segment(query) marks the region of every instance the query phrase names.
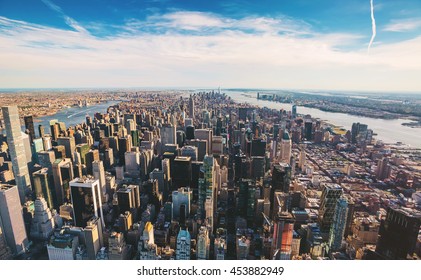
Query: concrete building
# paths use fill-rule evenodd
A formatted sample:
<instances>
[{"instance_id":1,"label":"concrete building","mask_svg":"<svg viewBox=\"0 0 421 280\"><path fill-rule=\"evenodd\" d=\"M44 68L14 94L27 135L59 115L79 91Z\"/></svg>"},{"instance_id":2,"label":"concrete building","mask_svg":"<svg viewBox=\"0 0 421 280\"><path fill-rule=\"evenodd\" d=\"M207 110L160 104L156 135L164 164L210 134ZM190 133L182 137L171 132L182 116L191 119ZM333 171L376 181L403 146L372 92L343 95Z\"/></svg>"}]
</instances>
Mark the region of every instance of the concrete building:
<instances>
[{"instance_id":1,"label":"concrete building","mask_svg":"<svg viewBox=\"0 0 421 280\"><path fill-rule=\"evenodd\" d=\"M0 226L3 230L3 234L5 239L8 246L11 250L14 255L16 255L24 252L28 246L28 240L25 227L23 216L22 208L20 202L20 198L17 186L13 185L4 184L0 184L0 220L1 224Z\"/></svg>"}]
</instances>

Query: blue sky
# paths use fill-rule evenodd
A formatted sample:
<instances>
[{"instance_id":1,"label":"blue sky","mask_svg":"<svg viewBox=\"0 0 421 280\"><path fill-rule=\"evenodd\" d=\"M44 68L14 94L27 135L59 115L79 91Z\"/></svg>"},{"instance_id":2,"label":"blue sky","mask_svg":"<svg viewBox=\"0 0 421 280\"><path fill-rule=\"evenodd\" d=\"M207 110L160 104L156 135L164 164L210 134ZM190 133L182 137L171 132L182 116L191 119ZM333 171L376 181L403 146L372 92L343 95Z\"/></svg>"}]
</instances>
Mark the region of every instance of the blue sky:
<instances>
[{"instance_id":1,"label":"blue sky","mask_svg":"<svg viewBox=\"0 0 421 280\"><path fill-rule=\"evenodd\" d=\"M376 36L369 52L367 48L372 35L372 23L370 15L370 0L337 1L325 0L198 1L146 0L119 1L43 0L0 0L0 88L19 87L211 87L295 88L299 89L421 91L421 0L373 0L376 26Z\"/></svg>"}]
</instances>

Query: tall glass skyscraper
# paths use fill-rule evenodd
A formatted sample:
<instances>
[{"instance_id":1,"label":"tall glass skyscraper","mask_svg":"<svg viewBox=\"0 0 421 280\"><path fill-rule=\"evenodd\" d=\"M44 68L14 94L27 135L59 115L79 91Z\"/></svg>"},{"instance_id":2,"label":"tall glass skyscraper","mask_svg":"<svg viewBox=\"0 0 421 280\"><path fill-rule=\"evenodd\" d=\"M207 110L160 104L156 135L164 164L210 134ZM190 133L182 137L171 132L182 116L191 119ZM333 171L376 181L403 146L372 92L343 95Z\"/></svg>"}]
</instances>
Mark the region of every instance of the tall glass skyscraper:
<instances>
[{"instance_id":1,"label":"tall glass skyscraper","mask_svg":"<svg viewBox=\"0 0 421 280\"><path fill-rule=\"evenodd\" d=\"M347 218L348 204L347 200L341 196L337 201L333 218L333 222L330 229L329 238L329 243L330 251L334 252L340 249L342 242L346 225Z\"/></svg>"},{"instance_id":2,"label":"tall glass skyscraper","mask_svg":"<svg viewBox=\"0 0 421 280\"><path fill-rule=\"evenodd\" d=\"M19 193L20 201L22 205L25 202L27 194L32 190L29 174L28 168L23 139L23 132L21 131L21 127L18 110L17 106L7 106L2 108L3 116L6 128L7 138L7 142L12 162L12 167Z\"/></svg>"},{"instance_id":3,"label":"tall glass skyscraper","mask_svg":"<svg viewBox=\"0 0 421 280\"><path fill-rule=\"evenodd\" d=\"M77 226L82 227L86 227L87 223L92 217L96 217L101 219L102 225L105 226L104 219L102 211L101 192L99 182L99 180L96 180L91 177L86 177L82 178L76 178L70 182L71 200L73 205L74 223Z\"/></svg>"}]
</instances>

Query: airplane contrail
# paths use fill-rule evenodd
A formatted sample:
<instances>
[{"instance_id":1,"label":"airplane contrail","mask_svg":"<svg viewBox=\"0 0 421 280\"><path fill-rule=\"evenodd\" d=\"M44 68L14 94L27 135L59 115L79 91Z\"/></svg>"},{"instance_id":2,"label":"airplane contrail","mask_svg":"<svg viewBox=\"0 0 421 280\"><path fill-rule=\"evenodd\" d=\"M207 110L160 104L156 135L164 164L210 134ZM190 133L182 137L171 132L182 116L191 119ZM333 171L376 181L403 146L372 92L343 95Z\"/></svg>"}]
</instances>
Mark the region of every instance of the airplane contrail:
<instances>
[{"instance_id":1,"label":"airplane contrail","mask_svg":"<svg viewBox=\"0 0 421 280\"><path fill-rule=\"evenodd\" d=\"M373 0L370 0L371 10L372 29L372 36L369 44L367 52L369 55L370 49L376 36L376 23L374 15L374 9Z\"/></svg>"}]
</instances>

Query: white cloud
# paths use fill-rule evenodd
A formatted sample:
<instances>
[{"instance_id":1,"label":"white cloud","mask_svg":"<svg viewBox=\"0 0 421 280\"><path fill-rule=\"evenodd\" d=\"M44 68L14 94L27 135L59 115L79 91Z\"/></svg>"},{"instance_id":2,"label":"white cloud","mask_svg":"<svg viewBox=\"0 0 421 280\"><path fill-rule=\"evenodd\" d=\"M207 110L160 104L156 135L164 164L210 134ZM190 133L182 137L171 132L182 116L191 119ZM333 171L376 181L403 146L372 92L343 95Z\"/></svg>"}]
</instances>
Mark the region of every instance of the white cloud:
<instances>
[{"instance_id":1,"label":"white cloud","mask_svg":"<svg viewBox=\"0 0 421 280\"><path fill-rule=\"evenodd\" d=\"M383 28L384 31L397 32L404 32L413 31L417 29L421 28L421 18L410 18L408 19L397 19L393 20Z\"/></svg>"},{"instance_id":2,"label":"white cloud","mask_svg":"<svg viewBox=\"0 0 421 280\"><path fill-rule=\"evenodd\" d=\"M364 43L360 42L363 38L356 34L339 33L321 34L312 30L308 24L288 18L249 17L240 19L225 18L214 14L194 12L175 12L168 14L149 18L145 21L131 21L119 28L119 33L99 38L79 30L63 30L0 17L0 87L68 87L199 86L247 87L370 90L418 90L421 86L417 73L421 72L421 37L389 45L379 43L373 46L370 56L366 55ZM355 46L358 42L362 47L354 51L344 51L343 47Z\"/></svg>"}]
</instances>

